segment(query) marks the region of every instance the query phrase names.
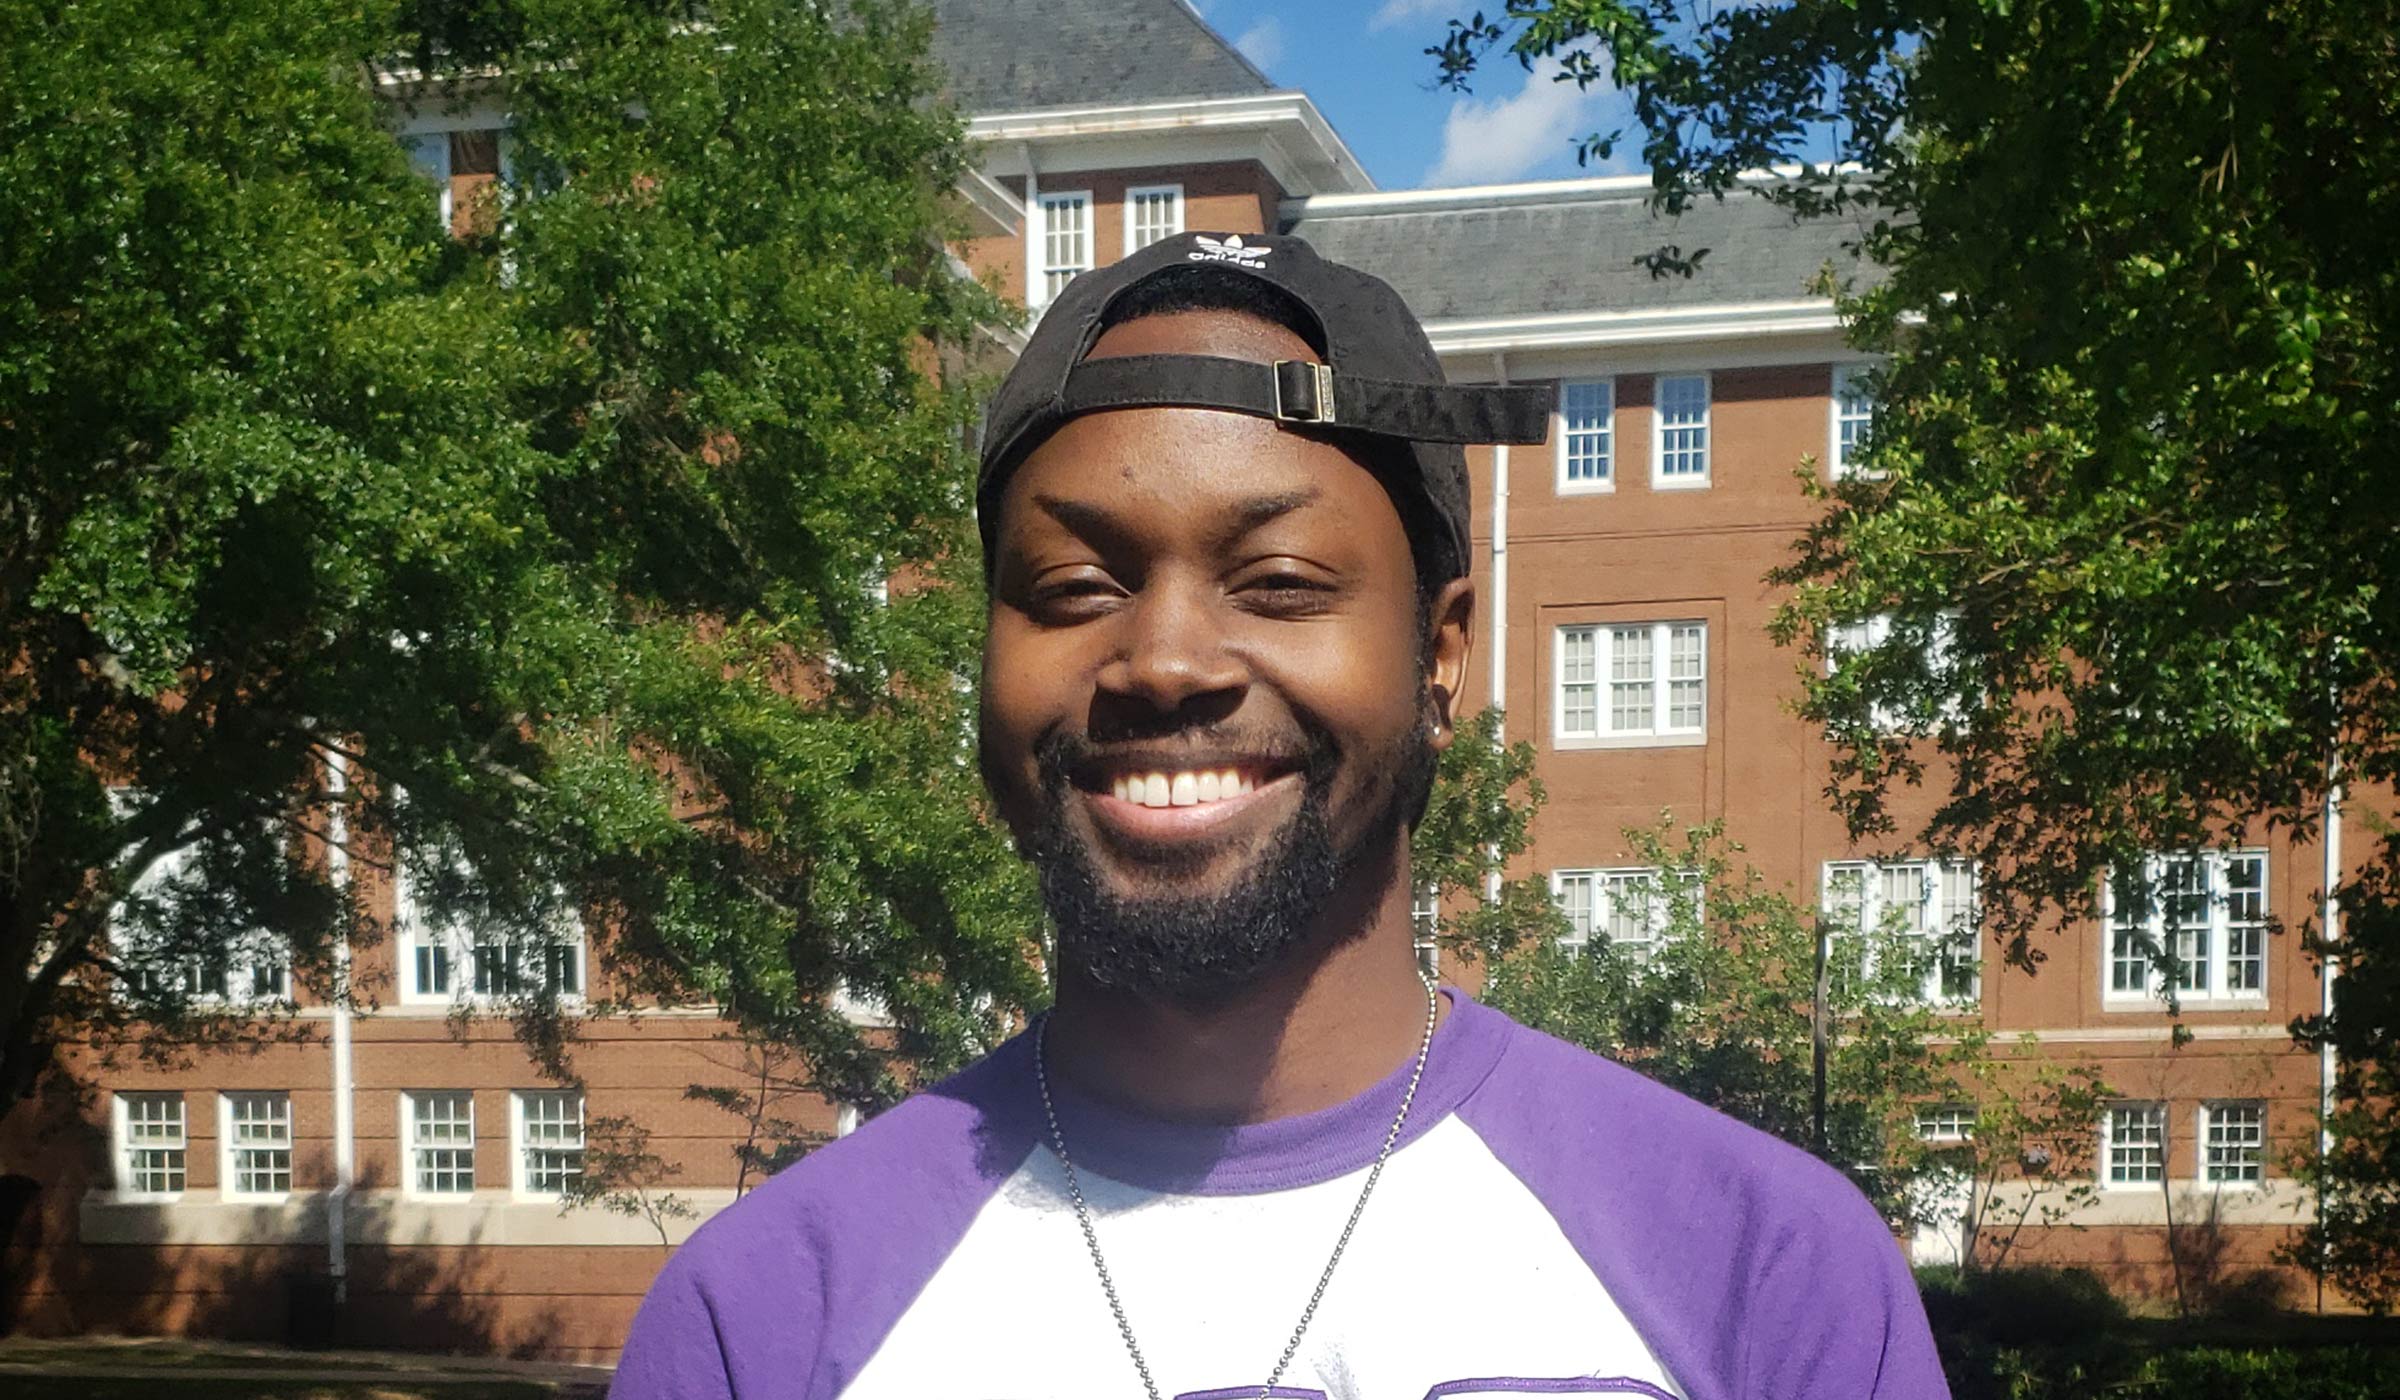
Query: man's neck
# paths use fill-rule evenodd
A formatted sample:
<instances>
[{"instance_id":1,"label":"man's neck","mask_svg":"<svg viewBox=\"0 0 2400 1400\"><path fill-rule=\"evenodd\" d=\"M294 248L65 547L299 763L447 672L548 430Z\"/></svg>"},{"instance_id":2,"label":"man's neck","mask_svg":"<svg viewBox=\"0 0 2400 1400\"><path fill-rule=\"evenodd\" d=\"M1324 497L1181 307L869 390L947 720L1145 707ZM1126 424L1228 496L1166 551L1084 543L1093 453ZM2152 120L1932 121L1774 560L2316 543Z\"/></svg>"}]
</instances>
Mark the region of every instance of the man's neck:
<instances>
[{"instance_id":1,"label":"man's neck","mask_svg":"<svg viewBox=\"0 0 2400 1400\"><path fill-rule=\"evenodd\" d=\"M1052 1073L1084 1093L1133 1111L1174 1121L1232 1124L1260 1122L1325 1109L1353 1097L1410 1061L1423 1041L1426 996L1414 956L1407 882L1400 877L1370 895L1363 928L1354 902L1345 928L1331 928L1292 958L1226 999L1198 1006L1133 996L1063 975L1049 1040Z\"/></svg>"}]
</instances>

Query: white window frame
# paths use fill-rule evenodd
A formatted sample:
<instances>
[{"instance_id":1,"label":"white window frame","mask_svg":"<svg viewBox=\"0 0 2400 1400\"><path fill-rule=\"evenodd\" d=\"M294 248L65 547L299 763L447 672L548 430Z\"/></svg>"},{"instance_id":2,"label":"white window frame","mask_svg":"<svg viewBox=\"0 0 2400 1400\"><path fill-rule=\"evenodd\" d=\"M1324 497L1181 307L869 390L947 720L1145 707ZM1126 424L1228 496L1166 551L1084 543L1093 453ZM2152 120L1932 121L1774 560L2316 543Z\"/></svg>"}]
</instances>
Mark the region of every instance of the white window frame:
<instances>
[{"instance_id":1,"label":"white window frame","mask_svg":"<svg viewBox=\"0 0 2400 1400\"><path fill-rule=\"evenodd\" d=\"M2259 1006L2268 1000L2270 966L2268 928L2271 921L2272 862L2263 848L2245 847L2227 851L2170 854L2152 853L2144 859L2142 877L2148 889L2160 890L2169 863L2190 860L2200 862L2209 912L2206 927L2198 932L2205 945L2185 972L2203 979L2196 986L2177 989L2176 1000L2180 1006ZM2120 950L2116 883L2112 873L2103 873L2100 906L2100 985L2104 1010L2155 1010L2168 996L2164 978L2152 955L2136 945ZM2228 990L2236 961L2230 953L2236 927L2226 875L2234 862L2257 863L2256 917L2239 921L2241 930L2256 940L2257 987ZM2171 896L2160 894L2142 922L2141 930L2158 949L2184 954L2167 943L2166 916ZM2138 988L2121 985L2136 959L2143 964Z\"/></svg>"},{"instance_id":2,"label":"white window frame","mask_svg":"<svg viewBox=\"0 0 2400 1400\"><path fill-rule=\"evenodd\" d=\"M1172 237L1186 230L1186 207L1184 187L1181 183L1128 186L1125 191L1123 205L1123 255L1129 256L1149 243ZM1137 225L1137 214L1145 198L1155 199L1162 196L1167 197L1172 212L1170 226L1149 239L1141 241Z\"/></svg>"},{"instance_id":3,"label":"white window frame","mask_svg":"<svg viewBox=\"0 0 2400 1400\"><path fill-rule=\"evenodd\" d=\"M1561 949L1570 953L1582 953L1596 936L1608 938L1613 946L1625 947L1639 962L1652 956L1669 933L1674 895L1668 874L1655 867L1610 867L1602 868L1563 868L1550 872L1550 895L1570 921L1570 932L1558 940ZM1645 937L1630 937L1619 932L1618 899L1646 884L1646 905L1639 920ZM1576 928L1568 899L1570 889L1580 885L1585 890L1586 926ZM1676 880L1689 880L1689 872L1675 872Z\"/></svg>"},{"instance_id":4,"label":"white window frame","mask_svg":"<svg viewBox=\"0 0 2400 1400\"><path fill-rule=\"evenodd\" d=\"M2265 1185L2270 1139L2268 1134L2269 1108L2263 1099L2223 1099L2204 1101L2196 1108L2195 1137L2198 1177L2203 1184L2222 1189L2261 1190ZM2214 1138L2231 1110L2255 1113L2255 1141L2218 1143ZM2213 1151L2219 1150L2251 1152L2255 1156L2245 1164L2255 1176L2221 1176L2219 1163L2211 1159Z\"/></svg>"},{"instance_id":5,"label":"white window frame","mask_svg":"<svg viewBox=\"0 0 2400 1400\"><path fill-rule=\"evenodd\" d=\"M456 926L435 930L416 897L404 863L398 867L394 881L396 924L395 939L400 1004L409 1007L499 1006L532 993L488 992L476 990L477 948L509 949L507 943L481 943L471 930ZM570 914L572 931L562 928L549 945L522 944L514 950L521 957L554 946L569 950L576 972L573 989L558 993L556 1003L563 1008L579 1008L585 1004L590 984L589 940L580 916ZM418 954L446 954L448 988L428 991L419 975L421 961L427 966L443 964L443 957L420 958Z\"/></svg>"},{"instance_id":6,"label":"white window frame","mask_svg":"<svg viewBox=\"0 0 2400 1400\"><path fill-rule=\"evenodd\" d=\"M1845 873L1856 872L1861 879L1857 929L1835 928L1835 938L1883 928L1885 918L1901 907L1887 902L1886 877L1914 871L1922 888L1908 935L1933 946L1925 956L1917 997L1923 1005L1964 1009L1980 1003L1980 871L1973 862L1953 859L1910 858L1887 861L1861 860L1829 860L1821 866L1820 913L1828 919L1840 919L1848 912L1837 902L1837 880ZM1955 994L1945 990L1946 968L1952 964L1949 950L1964 918L1976 966L1968 973L1971 989ZM1965 881L1963 908L1953 881Z\"/></svg>"},{"instance_id":7,"label":"white window frame","mask_svg":"<svg viewBox=\"0 0 2400 1400\"><path fill-rule=\"evenodd\" d=\"M2104 1108L2100 1117L2097 1171L2101 1188L2110 1191L2158 1191L2167 1177L2171 1144L2169 1140L2169 1116L2163 1103L2156 1101L2119 1101ZM2155 1178L2132 1180L2119 1178L2116 1151L2119 1146L2117 1125L2119 1114L2144 1113L2155 1130L2156 1140L2153 1146L2157 1174Z\"/></svg>"},{"instance_id":8,"label":"white window frame","mask_svg":"<svg viewBox=\"0 0 2400 1400\"><path fill-rule=\"evenodd\" d=\"M585 1095L573 1090L543 1089L518 1089L510 1093L510 1174L512 1196L519 1201L557 1202L566 1198L563 1189L537 1189L532 1183L531 1154L535 1149L528 1137L529 1103L533 1100L563 1100L573 1105L574 1147L566 1149L578 1154L577 1165L570 1174L579 1176L583 1167L581 1155L588 1147L588 1111Z\"/></svg>"},{"instance_id":9,"label":"white window frame","mask_svg":"<svg viewBox=\"0 0 2400 1400\"><path fill-rule=\"evenodd\" d=\"M224 954L223 990L209 990L212 970L196 956L179 959L169 966L147 966L144 971L182 979L186 1005L204 1011L273 1008L290 1003L293 973L290 943L282 935L256 928L236 936L219 950ZM142 896L182 875L200 855L198 841L188 841L158 857L135 882L127 898ZM126 901L121 899L109 910L109 943L122 962L132 962L147 955L135 942L123 919ZM120 816L130 814L140 803L140 795L134 788L122 786L110 789L111 808ZM275 969L271 980L258 975L262 966ZM120 996L131 990L119 985Z\"/></svg>"},{"instance_id":10,"label":"white window frame","mask_svg":"<svg viewBox=\"0 0 2400 1400\"><path fill-rule=\"evenodd\" d=\"M1708 669L1708 624L1704 619L1680 618L1661 621L1598 622L1562 624L1554 628L1550 694L1554 745L1561 748L1606 748L1692 746L1706 743L1709 696ZM1618 633L1647 629L1649 649L1650 727L1645 729L1614 728L1612 676ZM1571 636L1589 633L1593 642L1592 729L1582 730L1568 728L1567 655ZM1700 663L1698 678L1673 675L1675 632L1686 627L1699 629ZM1699 721L1695 724L1671 724L1675 682L1695 680L1699 686Z\"/></svg>"},{"instance_id":11,"label":"white window frame","mask_svg":"<svg viewBox=\"0 0 2400 1400\"><path fill-rule=\"evenodd\" d=\"M1978 1113L1974 1104L1946 1102L1921 1105L1915 1110L1914 1125L1919 1141L1932 1145L1953 1145L1972 1141Z\"/></svg>"},{"instance_id":12,"label":"white window frame","mask_svg":"<svg viewBox=\"0 0 2400 1400\"><path fill-rule=\"evenodd\" d=\"M469 1199L481 1185L475 1096L471 1090L404 1090L398 1098L402 1145L402 1192L409 1199L432 1201L455 1201ZM466 1137L463 1146L455 1141L427 1141L419 1137L420 1125L416 1111L420 1103L438 1099L464 1101ZM423 1186L420 1153L465 1152L465 1169L469 1185L463 1190L435 1190Z\"/></svg>"},{"instance_id":13,"label":"white window frame","mask_svg":"<svg viewBox=\"0 0 2400 1400\"><path fill-rule=\"evenodd\" d=\"M171 1202L179 1200L189 1188L190 1156L189 1098L181 1091L118 1091L111 1096L112 1137L116 1199L139 1202ZM134 1155L138 1150L180 1153L180 1165L160 1169L173 1173L180 1183L171 1189L160 1190L137 1187ZM128 1110L132 1102L173 1104L173 1137L146 1138L137 1144L132 1135L133 1115Z\"/></svg>"},{"instance_id":14,"label":"white window frame","mask_svg":"<svg viewBox=\"0 0 2400 1400\"><path fill-rule=\"evenodd\" d=\"M1041 252L1040 266L1036 268L1033 281L1041 290L1040 305L1047 306L1074 276L1093 270L1096 264L1094 206L1092 191L1087 190L1043 191L1038 195L1038 210L1041 221L1041 230L1037 245ZM1080 206L1082 216L1080 264L1060 262L1052 255L1053 241L1052 215L1054 208ZM1063 271L1071 275L1053 285L1052 276Z\"/></svg>"},{"instance_id":15,"label":"white window frame","mask_svg":"<svg viewBox=\"0 0 2400 1400\"><path fill-rule=\"evenodd\" d=\"M1833 365L1828 420L1827 459L1830 479L1837 482L1855 477L1866 480L1881 479L1882 473L1862 470L1851 465L1843 440L1843 429L1855 425L1860 442L1872 427L1875 415L1873 401L1858 389L1856 382L1880 367L1875 362L1862 361Z\"/></svg>"},{"instance_id":16,"label":"white window frame","mask_svg":"<svg viewBox=\"0 0 2400 1400\"><path fill-rule=\"evenodd\" d=\"M1713 376L1709 371L1688 373L1655 375L1652 394L1651 483L1654 490L1706 489L1710 484L1713 476ZM1667 417L1667 384L1676 381L1698 381L1702 397L1700 419L1698 424L1700 471L1669 476L1666 470L1667 440L1670 429Z\"/></svg>"},{"instance_id":17,"label":"white window frame","mask_svg":"<svg viewBox=\"0 0 2400 1400\"><path fill-rule=\"evenodd\" d=\"M1616 394L1614 377L1560 381L1554 409L1554 444L1555 490L1561 495L1613 493L1615 489ZM1595 390L1603 399L1597 427L1578 431L1569 415L1569 397L1575 390ZM1572 461L1578 435L1597 445L1598 475L1587 479L1576 479L1571 475Z\"/></svg>"},{"instance_id":18,"label":"white window frame","mask_svg":"<svg viewBox=\"0 0 2400 1400\"><path fill-rule=\"evenodd\" d=\"M218 1096L218 1167L221 1199L230 1202L279 1203L290 1199L295 1165L295 1127L292 1101L288 1090L222 1091ZM253 1190L242 1187L241 1158L247 1152L282 1153L280 1173L286 1183L282 1189ZM240 1105L258 1105L270 1110L264 1117L251 1120L269 1130L262 1138L245 1137L243 1116L236 1108Z\"/></svg>"}]
</instances>

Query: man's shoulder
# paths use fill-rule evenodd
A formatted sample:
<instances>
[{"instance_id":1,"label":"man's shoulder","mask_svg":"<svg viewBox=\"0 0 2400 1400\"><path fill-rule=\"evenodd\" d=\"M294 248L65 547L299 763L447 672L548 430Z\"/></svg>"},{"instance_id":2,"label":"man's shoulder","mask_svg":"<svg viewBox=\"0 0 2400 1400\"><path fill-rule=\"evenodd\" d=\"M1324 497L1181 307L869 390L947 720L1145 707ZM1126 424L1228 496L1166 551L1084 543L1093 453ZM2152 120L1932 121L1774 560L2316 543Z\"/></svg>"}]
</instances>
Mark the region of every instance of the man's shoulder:
<instances>
[{"instance_id":1,"label":"man's shoulder","mask_svg":"<svg viewBox=\"0 0 2400 1400\"><path fill-rule=\"evenodd\" d=\"M1802 1149L1678 1091L1619 1061L1510 1020L1507 1051L1468 1109L1469 1121L1488 1137L1503 1157L1611 1164L1607 1187L1722 1200L1729 1195L1781 1213L1837 1208L1847 1214L1860 1195L1843 1174Z\"/></svg>"},{"instance_id":2,"label":"man's shoulder","mask_svg":"<svg viewBox=\"0 0 2400 1400\"><path fill-rule=\"evenodd\" d=\"M946 1249L976 1210L1021 1165L1036 1140L1011 1084L1014 1041L950 1078L909 1097L847 1135L814 1149L711 1218L677 1252L676 1263L704 1276L722 1269L748 1279L760 1268L818 1267L828 1255L915 1255Z\"/></svg>"}]
</instances>

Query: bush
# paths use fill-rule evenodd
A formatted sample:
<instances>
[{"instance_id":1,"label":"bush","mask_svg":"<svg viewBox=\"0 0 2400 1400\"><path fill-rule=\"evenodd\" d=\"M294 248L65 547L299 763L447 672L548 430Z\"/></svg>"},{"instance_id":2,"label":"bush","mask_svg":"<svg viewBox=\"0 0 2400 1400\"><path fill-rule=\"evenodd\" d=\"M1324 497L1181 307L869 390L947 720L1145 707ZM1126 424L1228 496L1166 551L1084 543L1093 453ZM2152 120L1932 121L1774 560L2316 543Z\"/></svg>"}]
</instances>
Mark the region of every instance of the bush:
<instances>
[{"instance_id":1,"label":"bush","mask_svg":"<svg viewBox=\"0 0 2400 1400\"><path fill-rule=\"evenodd\" d=\"M2095 1341L2122 1327L2129 1317L2122 1303L2088 1269L2018 1268L2003 1270L1967 1270L1952 1266L1935 1266L1920 1270L1917 1276L1929 1319L1937 1336L1959 1336L2004 1347Z\"/></svg>"},{"instance_id":2,"label":"bush","mask_svg":"<svg viewBox=\"0 0 2400 1400\"><path fill-rule=\"evenodd\" d=\"M2254 1350L2207 1348L2165 1352L2151 1358L2140 1374L2143 1382L2159 1394L2185 1400L2388 1400L2400 1383L2400 1360L2389 1349L2348 1346Z\"/></svg>"}]
</instances>

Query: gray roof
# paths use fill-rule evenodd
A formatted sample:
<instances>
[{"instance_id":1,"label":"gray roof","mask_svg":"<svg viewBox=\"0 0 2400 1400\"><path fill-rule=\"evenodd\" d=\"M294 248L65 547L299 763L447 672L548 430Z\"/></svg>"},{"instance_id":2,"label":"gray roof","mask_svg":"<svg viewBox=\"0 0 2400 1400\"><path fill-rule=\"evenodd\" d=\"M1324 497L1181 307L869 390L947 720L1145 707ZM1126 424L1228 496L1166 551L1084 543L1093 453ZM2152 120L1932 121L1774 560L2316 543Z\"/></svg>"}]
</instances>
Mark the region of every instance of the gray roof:
<instances>
[{"instance_id":1,"label":"gray roof","mask_svg":"<svg viewBox=\"0 0 2400 1400\"><path fill-rule=\"evenodd\" d=\"M1370 271L1392 283L1420 318L1431 321L1555 313L1654 310L1679 306L1801 299L1809 295L1808 282L1828 260L1846 277L1860 277L1863 265L1840 245L1860 238L1864 225L1851 215L1794 223L1786 212L1747 190L1700 204L1678 219L1654 218L1644 204L1645 189L1561 192L1555 201L1508 196L1477 208L1472 196L1436 207L1342 210L1340 198L1290 205L1286 231L1304 237L1323 255ZM1670 243L1684 252L1709 249L1695 276L1654 278L1633 259Z\"/></svg>"},{"instance_id":2,"label":"gray roof","mask_svg":"<svg viewBox=\"0 0 2400 1400\"><path fill-rule=\"evenodd\" d=\"M961 111L986 114L1066 106L1127 105L1182 99L1246 96L1275 90L1272 83L1180 0L932 0L937 22L933 56L951 75L950 94Z\"/></svg>"}]
</instances>

